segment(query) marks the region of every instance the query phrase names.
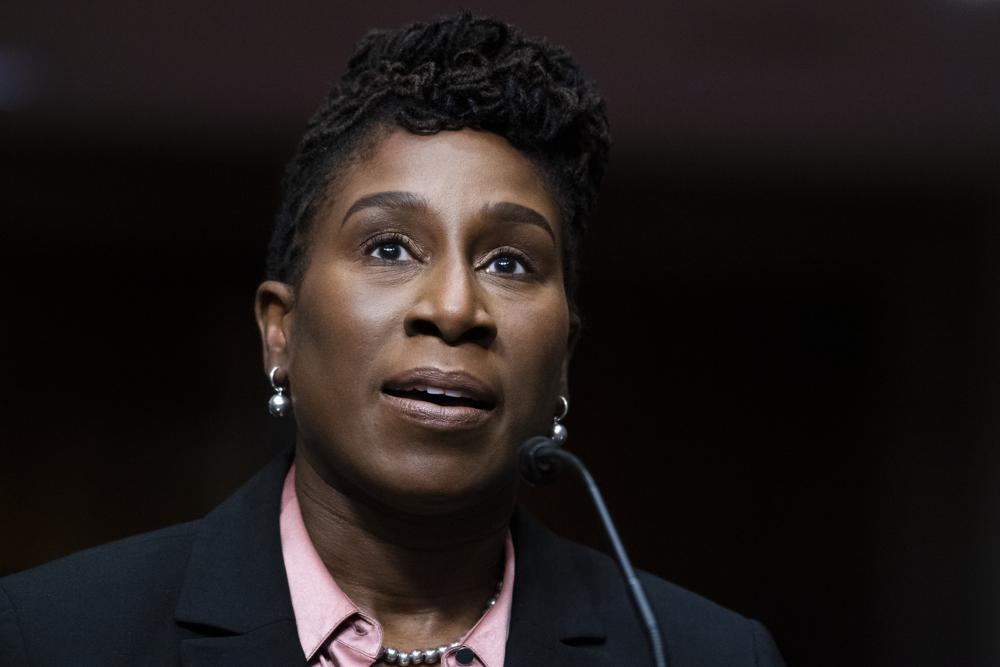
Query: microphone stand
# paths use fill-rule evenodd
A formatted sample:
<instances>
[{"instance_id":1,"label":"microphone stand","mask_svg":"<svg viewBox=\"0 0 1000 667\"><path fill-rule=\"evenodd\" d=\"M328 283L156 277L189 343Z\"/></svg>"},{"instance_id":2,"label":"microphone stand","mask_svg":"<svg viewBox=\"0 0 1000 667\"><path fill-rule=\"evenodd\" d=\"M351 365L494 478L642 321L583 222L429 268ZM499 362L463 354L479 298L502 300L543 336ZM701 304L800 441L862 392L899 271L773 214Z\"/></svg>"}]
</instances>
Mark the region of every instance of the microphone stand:
<instances>
[{"instance_id":1,"label":"microphone stand","mask_svg":"<svg viewBox=\"0 0 1000 667\"><path fill-rule=\"evenodd\" d=\"M522 475L528 482L535 484L547 484L555 481L559 471L558 463L565 463L575 470L585 484L609 539L635 608L644 625L651 649L654 667L666 667L667 663L664 652L662 638L657 621L640 582L636 575L596 483L580 459L573 454L561 448L552 439L542 436L536 436L523 443L519 451L519 468Z\"/></svg>"}]
</instances>

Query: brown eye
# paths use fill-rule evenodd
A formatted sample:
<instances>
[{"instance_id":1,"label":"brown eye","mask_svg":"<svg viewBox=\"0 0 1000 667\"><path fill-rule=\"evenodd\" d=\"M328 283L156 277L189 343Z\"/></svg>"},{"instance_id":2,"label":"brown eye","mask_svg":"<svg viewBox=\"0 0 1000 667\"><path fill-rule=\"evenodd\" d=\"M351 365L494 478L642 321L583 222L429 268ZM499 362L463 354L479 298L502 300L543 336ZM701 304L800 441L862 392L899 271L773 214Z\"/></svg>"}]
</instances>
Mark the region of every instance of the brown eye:
<instances>
[{"instance_id":1,"label":"brown eye","mask_svg":"<svg viewBox=\"0 0 1000 667\"><path fill-rule=\"evenodd\" d=\"M525 267L518 257L511 253L501 253L493 258L487 267L487 272L492 273L510 275L527 273Z\"/></svg>"},{"instance_id":2,"label":"brown eye","mask_svg":"<svg viewBox=\"0 0 1000 667\"><path fill-rule=\"evenodd\" d=\"M396 241L383 241L374 245L368 254L379 259L390 261L404 261L413 259L413 256L406 250L402 244Z\"/></svg>"}]
</instances>

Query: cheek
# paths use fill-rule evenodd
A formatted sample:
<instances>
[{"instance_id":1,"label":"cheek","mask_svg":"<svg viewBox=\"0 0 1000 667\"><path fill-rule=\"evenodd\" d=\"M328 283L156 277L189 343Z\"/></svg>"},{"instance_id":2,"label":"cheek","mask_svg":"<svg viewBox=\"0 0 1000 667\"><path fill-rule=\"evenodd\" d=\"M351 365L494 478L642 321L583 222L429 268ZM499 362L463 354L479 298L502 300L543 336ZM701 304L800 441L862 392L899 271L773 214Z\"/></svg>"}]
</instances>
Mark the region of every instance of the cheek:
<instances>
[{"instance_id":1,"label":"cheek","mask_svg":"<svg viewBox=\"0 0 1000 667\"><path fill-rule=\"evenodd\" d=\"M379 291L351 278L350 272L330 271L304 286L297 309L301 314L295 325L293 345L293 370L298 392L297 401L309 399L310 405L321 400L326 401L330 406L322 411L340 414L357 408L357 404L365 395L378 389L372 370L386 344L402 325L405 302L405 296L388 294L383 290Z\"/></svg>"},{"instance_id":2,"label":"cheek","mask_svg":"<svg viewBox=\"0 0 1000 667\"><path fill-rule=\"evenodd\" d=\"M519 418L524 420L534 432L549 424L554 414L556 398L560 390L562 368L565 360L569 330L569 320L568 307L562 293L558 292L535 307L528 310L519 309L517 315L505 323L506 337L502 333L499 337L511 362L509 368L511 375L508 386L515 388L516 393L514 397Z\"/></svg>"}]
</instances>

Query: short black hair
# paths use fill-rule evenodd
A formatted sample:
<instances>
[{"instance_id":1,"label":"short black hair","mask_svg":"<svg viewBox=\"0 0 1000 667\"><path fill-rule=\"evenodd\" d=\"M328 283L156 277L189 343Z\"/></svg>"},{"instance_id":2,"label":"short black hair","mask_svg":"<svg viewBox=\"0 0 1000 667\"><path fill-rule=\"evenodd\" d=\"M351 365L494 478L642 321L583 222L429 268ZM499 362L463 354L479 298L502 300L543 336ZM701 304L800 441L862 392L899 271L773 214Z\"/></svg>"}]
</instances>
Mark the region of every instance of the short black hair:
<instances>
[{"instance_id":1,"label":"short black hair","mask_svg":"<svg viewBox=\"0 0 1000 667\"><path fill-rule=\"evenodd\" d=\"M526 36L508 23L463 12L390 31L372 30L357 43L346 72L311 119L285 174L282 198L268 250L265 277L298 286L304 274L310 222L324 201L338 170L357 157L382 128L398 126L419 135L468 128L490 131L505 138L540 168L558 201L562 217L566 292L573 309L576 283L577 250L606 167L610 141L605 105L594 83L586 78L566 50L543 39Z\"/></svg>"}]
</instances>

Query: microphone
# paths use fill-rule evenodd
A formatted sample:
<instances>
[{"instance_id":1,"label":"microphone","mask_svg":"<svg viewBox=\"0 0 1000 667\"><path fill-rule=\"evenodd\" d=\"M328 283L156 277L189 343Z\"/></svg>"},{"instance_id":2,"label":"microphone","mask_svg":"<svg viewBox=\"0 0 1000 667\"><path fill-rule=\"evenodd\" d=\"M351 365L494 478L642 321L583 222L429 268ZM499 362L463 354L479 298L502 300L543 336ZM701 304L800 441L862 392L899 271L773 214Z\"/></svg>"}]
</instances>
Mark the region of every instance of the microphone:
<instances>
[{"instance_id":1,"label":"microphone","mask_svg":"<svg viewBox=\"0 0 1000 667\"><path fill-rule=\"evenodd\" d=\"M585 484L612 546L615 556L633 603L646 631L653 657L654 667L666 667L667 663L664 652L662 638L657 621L640 582L636 575L596 483L580 459L573 454L561 448L552 439L542 436L536 436L526 441L521 445L518 456L519 470L525 480L533 484L548 484L555 481L560 471L560 464L567 464L575 470Z\"/></svg>"}]
</instances>

